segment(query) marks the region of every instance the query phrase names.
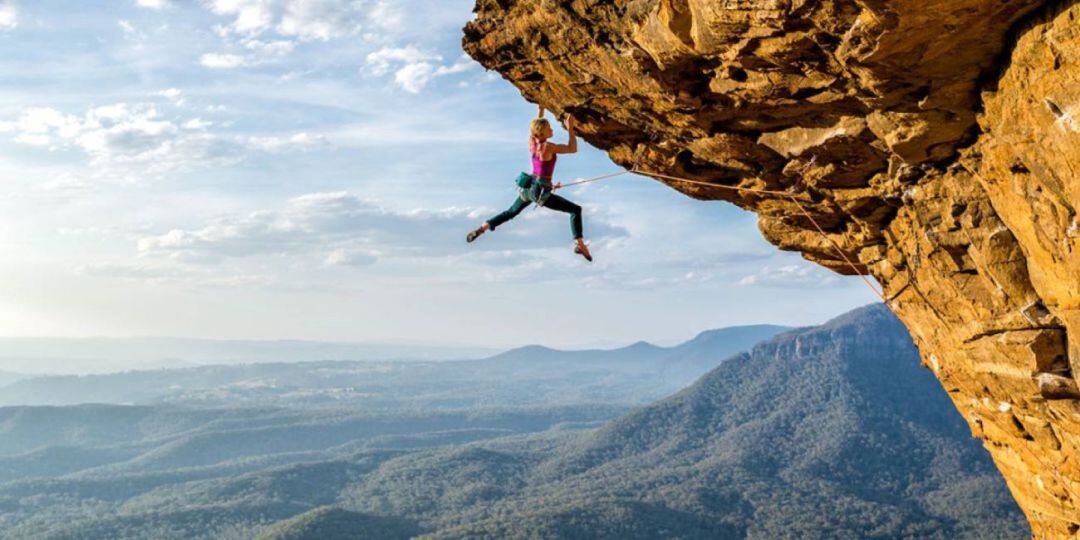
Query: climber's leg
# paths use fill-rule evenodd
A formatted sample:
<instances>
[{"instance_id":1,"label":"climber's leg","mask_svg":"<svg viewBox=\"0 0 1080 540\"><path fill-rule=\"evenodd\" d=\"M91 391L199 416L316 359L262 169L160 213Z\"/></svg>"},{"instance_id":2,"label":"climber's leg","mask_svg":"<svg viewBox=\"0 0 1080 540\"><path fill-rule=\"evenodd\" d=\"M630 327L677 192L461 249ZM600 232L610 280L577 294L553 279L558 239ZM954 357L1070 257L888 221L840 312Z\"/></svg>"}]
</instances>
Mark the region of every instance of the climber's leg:
<instances>
[{"instance_id":1,"label":"climber's leg","mask_svg":"<svg viewBox=\"0 0 1080 540\"><path fill-rule=\"evenodd\" d=\"M519 197L517 197L509 208L490 219L486 223L486 224L490 230L494 230L499 226L508 221L514 218L532 203Z\"/></svg>"},{"instance_id":2,"label":"climber's leg","mask_svg":"<svg viewBox=\"0 0 1080 540\"><path fill-rule=\"evenodd\" d=\"M498 214L484 223L475 230L470 232L466 238L467 242L472 242L481 235L489 230L493 230L498 226L512 219L522 212L525 208L529 206L530 202L518 197L510 207L510 208Z\"/></svg>"},{"instance_id":3,"label":"climber's leg","mask_svg":"<svg viewBox=\"0 0 1080 540\"><path fill-rule=\"evenodd\" d=\"M558 195L552 194L548 198L544 206L550 209L571 214L571 229L573 236L576 240L583 238L583 231L582 208L578 205Z\"/></svg>"}]
</instances>

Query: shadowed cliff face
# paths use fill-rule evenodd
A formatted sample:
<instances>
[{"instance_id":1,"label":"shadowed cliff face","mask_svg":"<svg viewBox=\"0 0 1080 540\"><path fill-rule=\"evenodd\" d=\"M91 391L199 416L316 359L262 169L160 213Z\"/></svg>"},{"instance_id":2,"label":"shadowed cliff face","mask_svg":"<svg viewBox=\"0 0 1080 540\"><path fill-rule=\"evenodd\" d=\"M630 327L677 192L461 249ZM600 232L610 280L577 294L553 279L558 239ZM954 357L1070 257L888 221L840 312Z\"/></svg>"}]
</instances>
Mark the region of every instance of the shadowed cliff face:
<instances>
[{"instance_id":1,"label":"shadowed cliff face","mask_svg":"<svg viewBox=\"0 0 1080 540\"><path fill-rule=\"evenodd\" d=\"M1073 373L1080 373L1080 226L1075 206L1080 199L1080 4L1010 0L478 0L476 19L465 28L465 48L473 57L517 86L525 97L558 113L573 112L580 120L582 135L619 164L692 179L753 189L796 190L818 222L857 265L853 271L787 199L672 181L672 187L698 199L724 199L758 214L761 231L773 243L841 273L869 273L881 282L892 307L914 336L923 358L994 458L1037 534L1061 536L1080 530L1080 409Z\"/></svg>"}]
</instances>

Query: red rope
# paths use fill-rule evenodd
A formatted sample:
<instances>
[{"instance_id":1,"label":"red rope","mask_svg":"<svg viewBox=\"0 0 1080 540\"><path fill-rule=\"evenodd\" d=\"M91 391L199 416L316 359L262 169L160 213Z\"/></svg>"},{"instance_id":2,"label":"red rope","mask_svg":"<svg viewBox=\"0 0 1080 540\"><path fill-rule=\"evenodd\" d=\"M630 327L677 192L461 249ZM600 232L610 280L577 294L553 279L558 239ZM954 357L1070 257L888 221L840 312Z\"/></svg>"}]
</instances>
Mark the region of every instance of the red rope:
<instances>
[{"instance_id":1,"label":"red rope","mask_svg":"<svg viewBox=\"0 0 1080 540\"><path fill-rule=\"evenodd\" d=\"M633 171L627 170L623 170L625 171L587 179L564 184L560 184L554 187L553 191L573 186L585 184L623 175L628 174Z\"/></svg>"},{"instance_id":2,"label":"red rope","mask_svg":"<svg viewBox=\"0 0 1080 540\"><path fill-rule=\"evenodd\" d=\"M813 218L801 203L793 196L788 196L796 205L807 219L811 222L820 234L823 237L831 244L836 251L852 269L856 274L860 276L867 285L886 305L890 305L889 300L872 284L867 276L859 270L835 241L829 236L825 232L819 224Z\"/></svg>"}]
</instances>

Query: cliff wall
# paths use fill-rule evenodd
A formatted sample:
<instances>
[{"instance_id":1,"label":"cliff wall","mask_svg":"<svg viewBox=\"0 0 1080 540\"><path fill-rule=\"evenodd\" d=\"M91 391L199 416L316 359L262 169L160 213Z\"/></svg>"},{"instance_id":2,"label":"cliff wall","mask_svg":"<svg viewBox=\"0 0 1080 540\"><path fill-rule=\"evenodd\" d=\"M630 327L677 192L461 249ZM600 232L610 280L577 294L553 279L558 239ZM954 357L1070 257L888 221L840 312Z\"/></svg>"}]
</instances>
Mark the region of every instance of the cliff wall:
<instances>
[{"instance_id":1,"label":"cliff wall","mask_svg":"<svg viewBox=\"0 0 1080 540\"><path fill-rule=\"evenodd\" d=\"M867 273L881 282L890 305L912 333L924 359L995 460L1038 537L1071 537L1080 531L1080 398L1073 375L1080 374L1080 157L1080 3L1009 0L477 0L476 17L465 29L466 52L516 85L526 99L579 118L583 137L620 164L716 184L795 192L828 235L857 265L853 271L788 198L668 181L673 188L699 199L721 199L758 213L760 230L771 243L841 273Z\"/></svg>"}]
</instances>

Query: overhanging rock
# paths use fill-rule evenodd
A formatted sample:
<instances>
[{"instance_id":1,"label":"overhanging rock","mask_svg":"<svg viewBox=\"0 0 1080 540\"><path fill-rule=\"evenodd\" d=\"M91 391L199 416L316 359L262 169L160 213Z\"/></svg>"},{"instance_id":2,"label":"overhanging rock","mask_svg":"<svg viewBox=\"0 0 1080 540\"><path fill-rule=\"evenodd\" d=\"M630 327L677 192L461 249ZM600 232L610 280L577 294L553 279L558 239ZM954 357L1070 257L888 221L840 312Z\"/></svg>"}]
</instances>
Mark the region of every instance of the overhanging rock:
<instances>
[{"instance_id":1,"label":"overhanging rock","mask_svg":"<svg viewBox=\"0 0 1080 540\"><path fill-rule=\"evenodd\" d=\"M753 189L786 190L798 181L813 217L857 265L855 271L870 273L882 283L892 306L914 336L928 368L932 369L994 458L1038 536L1061 537L1080 530L1080 407L1068 389L1080 367L1080 175L1080 4L1018 0L478 0L475 20L466 25L464 46L469 54L519 87L524 97L559 113L574 112L584 138L625 167L640 159L641 167L666 174ZM675 182L672 186L697 199L724 199L758 214L762 233L770 242L844 274L854 272L786 198Z\"/></svg>"}]
</instances>

